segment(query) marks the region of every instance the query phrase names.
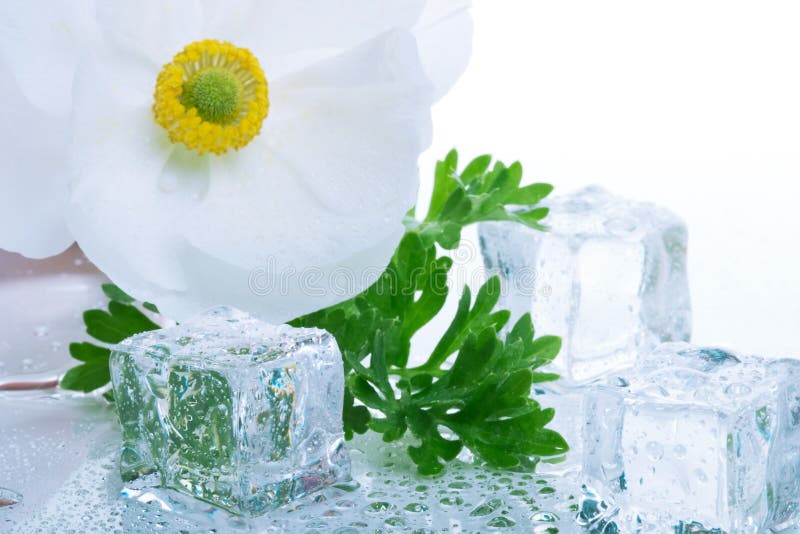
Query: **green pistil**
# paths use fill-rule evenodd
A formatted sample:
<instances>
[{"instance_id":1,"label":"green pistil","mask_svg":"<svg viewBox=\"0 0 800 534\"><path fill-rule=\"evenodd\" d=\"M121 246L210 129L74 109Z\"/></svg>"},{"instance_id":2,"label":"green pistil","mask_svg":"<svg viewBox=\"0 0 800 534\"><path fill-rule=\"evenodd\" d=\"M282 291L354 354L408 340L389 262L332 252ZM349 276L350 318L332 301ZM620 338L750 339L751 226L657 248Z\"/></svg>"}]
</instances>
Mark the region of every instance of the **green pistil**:
<instances>
[{"instance_id":1,"label":"green pistil","mask_svg":"<svg viewBox=\"0 0 800 534\"><path fill-rule=\"evenodd\" d=\"M231 73L223 69L209 69L198 73L184 84L181 100L184 106L196 109L200 117L205 121L223 125L234 121L239 116L242 90L241 82Z\"/></svg>"}]
</instances>

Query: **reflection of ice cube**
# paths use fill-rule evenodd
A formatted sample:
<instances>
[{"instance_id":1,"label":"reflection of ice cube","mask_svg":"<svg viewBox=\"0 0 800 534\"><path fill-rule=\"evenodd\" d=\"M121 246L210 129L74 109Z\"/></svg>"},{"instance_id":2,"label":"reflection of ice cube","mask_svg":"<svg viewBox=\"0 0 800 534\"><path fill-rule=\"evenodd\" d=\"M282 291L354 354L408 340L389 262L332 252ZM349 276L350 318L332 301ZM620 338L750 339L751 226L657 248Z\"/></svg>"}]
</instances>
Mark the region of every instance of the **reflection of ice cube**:
<instances>
[{"instance_id":1,"label":"reflection of ice cube","mask_svg":"<svg viewBox=\"0 0 800 534\"><path fill-rule=\"evenodd\" d=\"M587 422L583 477L619 510L618 526L640 524L653 529L690 524L737 533L760 532L795 521L800 492L797 482L800 465L800 360L765 361L755 358L742 358L717 349L698 349L685 344L667 344L637 362L621 382L617 380L590 387L586 402Z\"/></svg>"},{"instance_id":2,"label":"reflection of ice cube","mask_svg":"<svg viewBox=\"0 0 800 534\"><path fill-rule=\"evenodd\" d=\"M632 364L638 351L666 341L688 341L690 334L690 308L686 267L687 231L682 221L667 211L651 204L624 201L594 186L554 200L549 204L551 213L546 222L552 228L547 232L532 230L516 223L482 223L480 229L480 240L485 263L489 274L499 274L504 284L500 305L519 315L529 311L538 331L561 336L564 342L562 351L552 368L571 383L583 383L610 371L619 370Z\"/></svg>"},{"instance_id":3,"label":"reflection of ice cube","mask_svg":"<svg viewBox=\"0 0 800 534\"><path fill-rule=\"evenodd\" d=\"M229 308L217 308L190 322L170 329L143 333L120 343L112 354L111 365L116 403L123 429L122 476L128 480L156 472L162 485L181 491L237 513L255 515L349 476L349 459L343 445L341 416L343 392L343 367L334 339L324 331L271 326Z\"/></svg>"}]
</instances>

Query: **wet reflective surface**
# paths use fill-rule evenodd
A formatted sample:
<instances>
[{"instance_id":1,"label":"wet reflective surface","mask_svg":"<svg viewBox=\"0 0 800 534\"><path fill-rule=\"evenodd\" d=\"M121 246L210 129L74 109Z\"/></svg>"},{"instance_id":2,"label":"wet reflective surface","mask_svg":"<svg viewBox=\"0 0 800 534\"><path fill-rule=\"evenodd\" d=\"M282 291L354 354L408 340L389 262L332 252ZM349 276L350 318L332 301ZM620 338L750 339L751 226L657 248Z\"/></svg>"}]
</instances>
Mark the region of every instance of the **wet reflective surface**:
<instances>
[{"instance_id":1,"label":"wet reflective surface","mask_svg":"<svg viewBox=\"0 0 800 534\"><path fill-rule=\"evenodd\" d=\"M441 477L425 477L417 475L403 448L409 443L385 444L375 435L360 436L348 443L353 461L353 480L314 494L257 519L243 519L174 492L123 486L118 469L118 454L121 438L114 412L102 399L44 396L34 399L3 393L0 401L0 499L17 503L0 506L0 532L210 532L245 531L268 532L374 532L411 531L428 532L521 531L542 533L575 532L580 498L569 479L543 478L528 472L497 471L458 461Z\"/></svg>"},{"instance_id":2,"label":"wet reflective surface","mask_svg":"<svg viewBox=\"0 0 800 534\"><path fill-rule=\"evenodd\" d=\"M15 254L0 250L0 308L4 316L0 324L0 391L28 389L37 385L41 388L53 387L58 376L75 364L68 354L69 343L87 339L82 318L83 311L105 305L107 301L102 292L100 285L108 281L83 255L77 247L73 246L62 254L45 260L31 260Z\"/></svg>"}]
</instances>

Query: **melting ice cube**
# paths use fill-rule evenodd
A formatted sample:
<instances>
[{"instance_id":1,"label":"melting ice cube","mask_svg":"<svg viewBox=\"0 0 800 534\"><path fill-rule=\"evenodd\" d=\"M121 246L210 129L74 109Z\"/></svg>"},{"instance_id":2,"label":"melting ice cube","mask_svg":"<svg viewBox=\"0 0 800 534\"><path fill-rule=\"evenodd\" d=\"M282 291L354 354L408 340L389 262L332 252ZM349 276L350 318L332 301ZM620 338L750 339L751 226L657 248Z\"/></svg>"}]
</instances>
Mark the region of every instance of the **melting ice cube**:
<instances>
[{"instance_id":1,"label":"melting ice cube","mask_svg":"<svg viewBox=\"0 0 800 534\"><path fill-rule=\"evenodd\" d=\"M626 372L624 381L614 380L588 388L583 469L587 485L600 492L617 515L616 523L625 533L637 525L646 532L673 526L678 532L708 532L748 533L780 531L797 519L800 486L800 360L768 360L739 356L718 349L700 348L680 343L663 345L648 356L640 358L634 368Z\"/></svg>"},{"instance_id":2,"label":"melting ice cube","mask_svg":"<svg viewBox=\"0 0 800 534\"><path fill-rule=\"evenodd\" d=\"M160 485L183 492L235 513L256 515L349 476L350 460L344 447L342 430L343 366L336 342L326 331L269 325L238 311L224 307L211 310L192 321L167 329L139 334L120 343L111 354L111 369L115 398L123 433L121 473L124 480L148 477Z\"/></svg>"},{"instance_id":3,"label":"melting ice cube","mask_svg":"<svg viewBox=\"0 0 800 534\"><path fill-rule=\"evenodd\" d=\"M682 221L666 210L654 205L622 200L597 187L591 187L570 195L555 198L550 204L549 231L545 232L530 229L518 223L501 222L483 223L480 227L481 250L489 274L499 274L503 283L501 305L517 316L529 311L538 332L562 336L563 348L552 369L562 375L562 383L575 384L585 383L605 373L622 369L632 364L638 352L666 341L689 341L691 319L686 264L687 230Z\"/></svg>"}]
</instances>

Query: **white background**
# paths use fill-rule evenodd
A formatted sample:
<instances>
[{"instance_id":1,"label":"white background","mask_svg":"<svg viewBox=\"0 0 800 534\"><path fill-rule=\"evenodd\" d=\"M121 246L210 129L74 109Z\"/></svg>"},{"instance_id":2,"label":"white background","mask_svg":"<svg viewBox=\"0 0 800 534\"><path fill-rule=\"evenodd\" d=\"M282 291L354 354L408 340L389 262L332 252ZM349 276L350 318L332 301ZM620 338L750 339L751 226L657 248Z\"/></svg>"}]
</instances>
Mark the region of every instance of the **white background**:
<instances>
[{"instance_id":1,"label":"white background","mask_svg":"<svg viewBox=\"0 0 800 534\"><path fill-rule=\"evenodd\" d=\"M519 159L526 169L525 182L550 181L560 193L597 182L620 195L662 203L687 220L690 231L689 271L693 298L695 342L719 344L746 352L800 356L800 208L800 2L746 1L591 1L474 0L475 35L473 60L461 81L434 109L434 145L420 162L424 181L421 196L427 199L434 162L455 146L465 159L488 152L507 162Z\"/></svg>"}]
</instances>

